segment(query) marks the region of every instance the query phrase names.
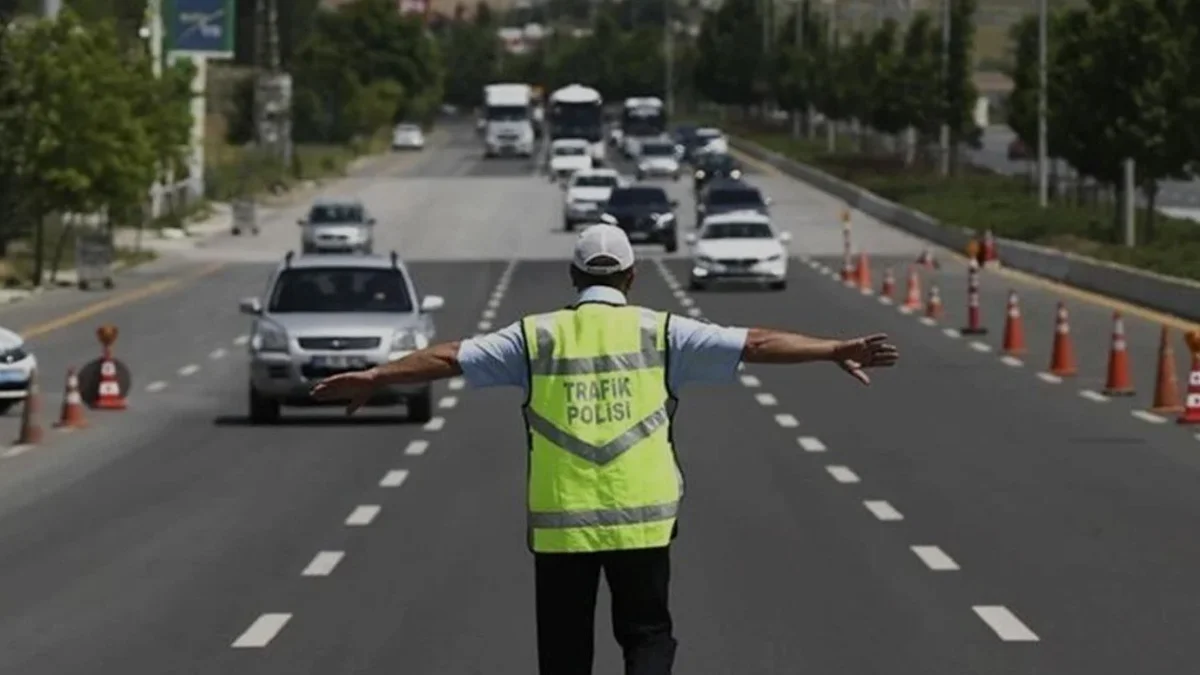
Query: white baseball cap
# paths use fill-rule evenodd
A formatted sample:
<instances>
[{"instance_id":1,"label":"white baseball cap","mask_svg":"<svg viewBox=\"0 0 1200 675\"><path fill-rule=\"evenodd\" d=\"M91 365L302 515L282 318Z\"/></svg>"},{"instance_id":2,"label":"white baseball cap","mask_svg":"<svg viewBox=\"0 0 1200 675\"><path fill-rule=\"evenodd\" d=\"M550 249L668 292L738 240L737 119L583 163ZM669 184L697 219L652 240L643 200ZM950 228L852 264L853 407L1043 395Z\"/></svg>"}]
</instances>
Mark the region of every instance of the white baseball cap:
<instances>
[{"instance_id":1,"label":"white baseball cap","mask_svg":"<svg viewBox=\"0 0 1200 675\"><path fill-rule=\"evenodd\" d=\"M578 270L595 275L605 275L627 270L633 266L635 259L633 248L625 232L618 227L606 224L598 224L587 227L579 235L574 246L573 264ZM610 259L600 263L594 261L601 258ZM608 260L616 260L615 264Z\"/></svg>"}]
</instances>

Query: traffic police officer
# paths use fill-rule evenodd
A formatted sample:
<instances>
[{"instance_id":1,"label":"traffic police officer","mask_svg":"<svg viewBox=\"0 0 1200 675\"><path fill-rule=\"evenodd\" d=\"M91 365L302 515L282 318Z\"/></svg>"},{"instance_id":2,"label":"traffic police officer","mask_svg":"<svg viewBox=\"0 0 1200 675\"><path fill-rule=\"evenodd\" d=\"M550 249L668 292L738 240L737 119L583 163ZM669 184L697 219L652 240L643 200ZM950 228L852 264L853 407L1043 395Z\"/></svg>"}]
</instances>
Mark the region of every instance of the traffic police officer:
<instances>
[{"instance_id":1,"label":"traffic police officer","mask_svg":"<svg viewBox=\"0 0 1200 675\"><path fill-rule=\"evenodd\" d=\"M676 647L668 605L669 546L674 536L684 485L672 445L671 414L678 389L690 382L734 382L739 362L796 363L830 360L867 385L864 369L894 365L899 353L881 334L847 341L817 339L773 329L725 327L626 304L626 296L634 277L634 252L623 230L609 225L594 225L578 235L570 275L579 295L574 305L552 312L528 316L499 331L459 342L437 344L368 371L333 376L315 385L313 395L328 400L349 400L348 413L366 403L376 385L428 382L461 374L472 387L507 385L526 389L525 417L530 454L527 493L529 546L534 554L540 675L590 675L592 669L595 601L601 570L611 588L614 633L623 650L627 675L668 675L671 671Z\"/></svg>"}]
</instances>

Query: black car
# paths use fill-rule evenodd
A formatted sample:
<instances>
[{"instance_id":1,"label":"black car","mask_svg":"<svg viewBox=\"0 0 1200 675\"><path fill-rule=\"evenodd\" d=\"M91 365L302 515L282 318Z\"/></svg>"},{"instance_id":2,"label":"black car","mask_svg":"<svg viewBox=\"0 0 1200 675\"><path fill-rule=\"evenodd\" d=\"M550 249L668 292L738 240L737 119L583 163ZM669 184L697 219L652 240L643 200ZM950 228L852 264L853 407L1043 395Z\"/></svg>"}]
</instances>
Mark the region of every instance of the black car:
<instances>
[{"instance_id":1,"label":"black car","mask_svg":"<svg viewBox=\"0 0 1200 675\"><path fill-rule=\"evenodd\" d=\"M743 177L743 169L739 162L729 154L719 153L707 153L697 156L693 176L693 192L698 195L711 180L724 178L739 180Z\"/></svg>"},{"instance_id":2,"label":"black car","mask_svg":"<svg viewBox=\"0 0 1200 675\"><path fill-rule=\"evenodd\" d=\"M767 214L770 200L762 195L758 188L739 180L720 179L709 182L697 200L695 226L699 227L706 216L735 211L751 210Z\"/></svg>"},{"instance_id":3,"label":"black car","mask_svg":"<svg viewBox=\"0 0 1200 675\"><path fill-rule=\"evenodd\" d=\"M605 221L616 225L626 232L632 244L643 243L662 244L668 253L677 251L677 230L674 209L677 205L677 201L669 199L663 188L658 186L636 184L631 186L614 188L604 208Z\"/></svg>"}]
</instances>

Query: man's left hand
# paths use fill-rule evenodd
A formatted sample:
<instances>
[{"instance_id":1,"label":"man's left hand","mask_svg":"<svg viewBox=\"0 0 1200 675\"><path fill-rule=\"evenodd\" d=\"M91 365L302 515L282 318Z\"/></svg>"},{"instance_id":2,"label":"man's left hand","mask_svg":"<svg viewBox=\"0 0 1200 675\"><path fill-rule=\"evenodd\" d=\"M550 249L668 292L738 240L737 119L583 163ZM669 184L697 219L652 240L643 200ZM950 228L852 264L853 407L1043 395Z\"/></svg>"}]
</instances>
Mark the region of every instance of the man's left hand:
<instances>
[{"instance_id":1,"label":"man's left hand","mask_svg":"<svg viewBox=\"0 0 1200 675\"><path fill-rule=\"evenodd\" d=\"M372 370L343 373L331 376L320 381L311 390L310 395L319 400L334 400L349 399L346 410L347 415L352 414L369 400L376 386L375 374Z\"/></svg>"}]
</instances>

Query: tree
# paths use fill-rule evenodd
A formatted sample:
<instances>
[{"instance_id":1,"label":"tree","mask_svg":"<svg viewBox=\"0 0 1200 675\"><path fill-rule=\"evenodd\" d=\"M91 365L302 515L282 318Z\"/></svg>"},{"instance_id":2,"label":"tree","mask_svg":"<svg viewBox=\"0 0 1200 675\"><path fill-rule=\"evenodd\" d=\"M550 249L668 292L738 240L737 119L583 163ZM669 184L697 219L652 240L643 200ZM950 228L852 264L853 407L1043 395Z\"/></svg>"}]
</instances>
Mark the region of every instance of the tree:
<instances>
[{"instance_id":1,"label":"tree","mask_svg":"<svg viewBox=\"0 0 1200 675\"><path fill-rule=\"evenodd\" d=\"M957 150L965 139L975 141L979 131L975 126L973 112L978 95L973 82L973 67L974 15L976 8L976 0L947 0L951 2L950 33L946 78L944 85L943 118L950 130L951 166L952 173L957 170L959 156Z\"/></svg>"},{"instance_id":2,"label":"tree","mask_svg":"<svg viewBox=\"0 0 1200 675\"><path fill-rule=\"evenodd\" d=\"M451 24L441 37L442 50L445 55L445 71L454 75L445 81L445 98L447 102L463 106L474 106L480 103L482 88L496 77L496 59L500 46L495 30L488 25L456 21Z\"/></svg>"},{"instance_id":3,"label":"tree","mask_svg":"<svg viewBox=\"0 0 1200 675\"><path fill-rule=\"evenodd\" d=\"M699 77L697 88L706 98L720 104L741 106L746 108L763 100L770 85L765 78L767 57L764 53L761 16L757 0L726 0L717 11L705 14L697 41L698 58L696 72Z\"/></svg>"},{"instance_id":4,"label":"tree","mask_svg":"<svg viewBox=\"0 0 1200 675\"><path fill-rule=\"evenodd\" d=\"M938 103L939 61L937 28L928 12L917 12L910 22L904 38L903 53L897 75L902 84L899 88L904 93L900 96L904 102L900 109L905 120L905 125L913 128L919 135L926 136L935 134L938 124L940 108Z\"/></svg>"},{"instance_id":5,"label":"tree","mask_svg":"<svg viewBox=\"0 0 1200 675\"><path fill-rule=\"evenodd\" d=\"M345 113L347 122L358 136L369 137L391 124L405 99L405 92L400 84L391 80L379 80L363 85L356 85L354 92L346 107Z\"/></svg>"}]
</instances>

